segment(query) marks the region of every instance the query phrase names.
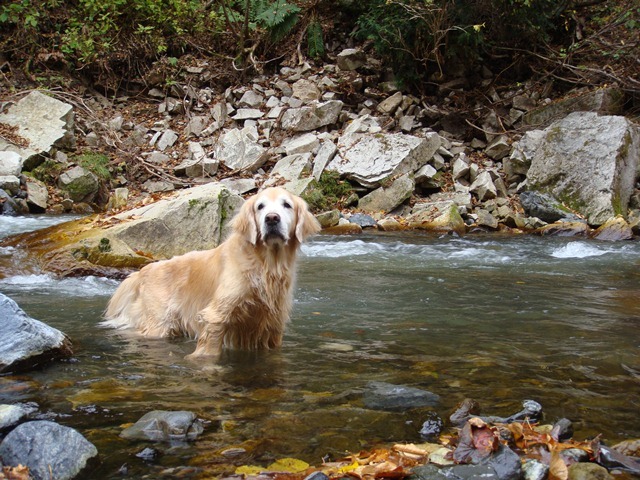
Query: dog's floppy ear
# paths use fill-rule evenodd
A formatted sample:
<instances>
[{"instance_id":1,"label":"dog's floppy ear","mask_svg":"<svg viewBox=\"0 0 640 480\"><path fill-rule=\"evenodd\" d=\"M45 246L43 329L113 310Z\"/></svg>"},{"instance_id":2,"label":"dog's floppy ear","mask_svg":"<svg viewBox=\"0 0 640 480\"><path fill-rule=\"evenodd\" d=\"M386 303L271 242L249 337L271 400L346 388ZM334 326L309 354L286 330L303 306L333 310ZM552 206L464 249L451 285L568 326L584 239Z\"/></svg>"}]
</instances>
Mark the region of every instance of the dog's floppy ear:
<instances>
[{"instance_id":1,"label":"dog's floppy ear","mask_svg":"<svg viewBox=\"0 0 640 480\"><path fill-rule=\"evenodd\" d=\"M299 197L293 197L297 212L297 223L295 231L295 236L300 243L304 242L308 237L321 231L321 226L313 214L309 211L307 203Z\"/></svg>"},{"instance_id":2,"label":"dog's floppy ear","mask_svg":"<svg viewBox=\"0 0 640 480\"><path fill-rule=\"evenodd\" d=\"M258 231L255 218L254 207L256 196L253 196L243 204L237 216L233 219L232 224L234 231L239 233L247 239L251 244L256 245L258 238Z\"/></svg>"}]
</instances>

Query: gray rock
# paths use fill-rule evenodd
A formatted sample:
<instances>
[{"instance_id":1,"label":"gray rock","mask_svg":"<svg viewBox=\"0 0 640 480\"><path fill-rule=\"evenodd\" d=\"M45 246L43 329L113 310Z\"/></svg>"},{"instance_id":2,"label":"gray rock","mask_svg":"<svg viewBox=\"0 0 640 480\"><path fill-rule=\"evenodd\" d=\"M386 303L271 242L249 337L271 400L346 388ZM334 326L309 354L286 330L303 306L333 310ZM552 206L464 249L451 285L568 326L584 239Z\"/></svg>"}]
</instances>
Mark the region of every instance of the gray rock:
<instances>
[{"instance_id":1,"label":"gray rock","mask_svg":"<svg viewBox=\"0 0 640 480\"><path fill-rule=\"evenodd\" d=\"M147 157L147 161L154 164L163 165L167 163L170 159L170 158L167 154L161 153L163 152L154 151Z\"/></svg>"},{"instance_id":2,"label":"gray rock","mask_svg":"<svg viewBox=\"0 0 640 480\"><path fill-rule=\"evenodd\" d=\"M606 468L594 463L575 463L570 465L568 471L569 473L568 480L612 480L615 478L610 474Z\"/></svg>"},{"instance_id":3,"label":"gray rock","mask_svg":"<svg viewBox=\"0 0 640 480\"><path fill-rule=\"evenodd\" d=\"M318 137L312 133L306 133L286 140L282 142L281 147L285 149L286 155L290 155L300 153L304 153L313 152L319 145Z\"/></svg>"},{"instance_id":4,"label":"gray rock","mask_svg":"<svg viewBox=\"0 0 640 480\"><path fill-rule=\"evenodd\" d=\"M48 205L48 201L49 197L47 187L41 182L31 177L26 177L27 204L28 204L30 210L34 212L44 212Z\"/></svg>"},{"instance_id":5,"label":"gray rock","mask_svg":"<svg viewBox=\"0 0 640 480\"><path fill-rule=\"evenodd\" d=\"M175 196L161 200L150 205L127 211L115 216L124 222L110 228L103 232L102 237L107 237L125 244L124 250L140 250L150 253L157 258L168 258L195 250L213 248L219 244L228 227L229 221L239 209L243 201L241 197L232 193L222 185L214 183L179 191Z\"/></svg>"},{"instance_id":6,"label":"gray rock","mask_svg":"<svg viewBox=\"0 0 640 480\"><path fill-rule=\"evenodd\" d=\"M316 101L320 99L321 93L315 83L305 79L301 79L297 81L291 86L293 91L292 96L299 99L303 101Z\"/></svg>"},{"instance_id":7,"label":"gray rock","mask_svg":"<svg viewBox=\"0 0 640 480\"><path fill-rule=\"evenodd\" d=\"M56 358L67 357L72 354L71 343L64 333L28 316L13 300L0 293L0 339L0 373L24 371L37 365L42 365Z\"/></svg>"},{"instance_id":8,"label":"gray rock","mask_svg":"<svg viewBox=\"0 0 640 480\"><path fill-rule=\"evenodd\" d=\"M625 216L637 173L640 155L640 128L623 117L611 116L599 116L595 113L577 112L553 124L545 130L544 138L535 153L527 175L528 189L550 194L559 201L585 216L590 225L601 225L610 218L619 215Z\"/></svg>"},{"instance_id":9,"label":"gray rock","mask_svg":"<svg viewBox=\"0 0 640 480\"><path fill-rule=\"evenodd\" d=\"M364 393L363 400L366 407L375 410L404 410L413 408L428 407L436 406L440 400L439 396L431 392L416 388L382 382L369 382Z\"/></svg>"},{"instance_id":10,"label":"gray rock","mask_svg":"<svg viewBox=\"0 0 640 480\"><path fill-rule=\"evenodd\" d=\"M298 108L290 108L283 113L281 121L281 127L286 130L290 130L298 132L315 130L325 126L332 125L336 123L343 106L343 102L336 100L332 100L320 103L316 103Z\"/></svg>"},{"instance_id":11,"label":"gray rock","mask_svg":"<svg viewBox=\"0 0 640 480\"><path fill-rule=\"evenodd\" d=\"M353 180L368 188L375 188L388 178L407 173L414 173L429 161L440 145L440 138L436 133L430 132L424 138L403 134L381 134L373 135L351 134L343 135L339 140L337 154L326 168L335 171L342 176Z\"/></svg>"},{"instance_id":12,"label":"gray rock","mask_svg":"<svg viewBox=\"0 0 640 480\"><path fill-rule=\"evenodd\" d=\"M235 114L231 116L232 119L237 121L252 120L263 118L264 114L261 110L257 109L249 108L239 108Z\"/></svg>"},{"instance_id":13,"label":"gray rock","mask_svg":"<svg viewBox=\"0 0 640 480\"><path fill-rule=\"evenodd\" d=\"M0 431L15 425L29 415L37 411L37 407L33 404L24 404L6 405L0 405Z\"/></svg>"},{"instance_id":14,"label":"gray rock","mask_svg":"<svg viewBox=\"0 0 640 480\"><path fill-rule=\"evenodd\" d=\"M415 183L422 188L427 189L439 189L441 185L438 179L440 177L439 173L435 167L430 164L426 164L418 170L415 174Z\"/></svg>"},{"instance_id":15,"label":"gray rock","mask_svg":"<svg viewBox=\"0 0 640 480\"><path fill-rule=\"evenodd\" d=\"M375 219L367 214L357 213L350 216L348 220L350 222L358 225L363 228L367 228L376 227L377 223Z\"/></svg>"},{"instance_id":16,"label":"gray rock","mask_svg":"<svg viewBox=\"0 0 640 480\"><path fill-rule=\"evenodd\" d=\"M517 142L513 144L511 154L508 159L503 159L503 167L507 176L518 175L526 175L530 167L534 155L541 143L544 137L544 130L533 130L528 132Z\"/></svg>"},{"instance_id":17,"label":"gray rock","mask_svg":"<svg viewBox=\"0 0 640 480\"><path fill-rule=\"evenodd\" d=\"M420 229L445 233L454 232L462 236L466 231L466 226L459 212L459 205L467 205L466 200L471 204L470 195L466 194L459 194L449 195L434 198L430 201L425 202L415 205L407 219L410 228Z\"/></svg>"},{"instance_id":18,"label":"gray rock","mask_svg":"<svg viewBox=\"0 0 640 480\"><path fill-rule=\"evenodd\" d=\"M48 480L52 478L59 480L64 480L76 478L93 458L97 456L98 452L95 446L74 429L48 421L34 421L22 424L9 433L0 445L0 455L5 465L15 466L23 465L28 467L31 475L37 480Z\"/></svg>"},{"instance_id":19,"label":"gray rock","mask_svg":"<svg viewBox=\"0 0 640 480\"><path fill-rule=\"evenodd\" d=\"M488 171L484 171L479 173L477 177L474 181L469 188L470 192L474 193L480 201L483 201L495 198L497 197L497 190L490 173Z\"/></svg>"},{"instance_id":20,"label":"gray rock","mask_svg":"<svg viewBox=\"0 0 640 480\"><path fill-rule=\"evenodd\" d=\"M350 48L342 51L337 55L336 60L338 67L342 70L348 71L352 71L356 70L362 66L366 63L366 54L362 51L358 49Z\"/></svg>"},{"instance_id":21,"label":"gray rock","mask_svg":"<svg viewBox=\"0 0 640 480\"><path fill-rule=\"evenodd\" d=\"M13 216L17 215L21 213L27 213L28 209L21 208L20 204L4 190L0 186L0 214Z\"/></svg>"},{"instance_id":22,"label":"gray rock","mask_svg":"<svg viewBox=\"0 0 640 480\"><path fill-rule=\"evenodd\" d=\"M523 480L546 480L548 476L549 466L537 460L533 459L528 459L523 463L522 468Z\"/></svg>"},{"instance_id":23,"label":"gray rock","mask_svg":"<svg viewBox=\"0 0 640 480\"><path fill-rule=\"evenodd\" d=\"M455 466L443 468L443 473L448 479L457 480L501 480L494 468L488 465L457 465Z\"/></svg>"},{"instance_id":24,"label":"gray rock","mask_svg":"<svg viewBox=\"0 0 640 480\"><path fill-rule=\"evenodd\" d=\"M243 95L238 102L239 107L259 108L264 102L264 97L252 90L247 90Z\"/></svg>"},{"instance_id":25,"label":"gray rock","mask_svg":"<svg viewBox=\"0 0 640 480\"><path fill-rule=\"evenodd\" d=\"M0 189L1 189L14 195L17 194L20 189L20 180L17 176L11 175L0 176Z\"/></svg>"},{"instance_id":26,"label":"gray rock","mask_svg":"<svg viewBox=\"0 0 640 480\"><path fill-rule=\"evenodd\" d=\"M522 465L519 455L509 448L507 446L501 445L498 450L491 455L479 463L491 467L496 472L498 480L519 480L522 472Z\"/></svg>"},{"instance_id":27,"label":"gray rock","mask_svg":"<svg viewBox=\"0 0 640 480\"><path fill-rule=\"evenodd\" d=\"M480 226L485 226L495 230L498 226L498 220L486 210L481 209L476 212L478 218L476 223Z\"/></svg>"},{"instance_id":28,"label":"gray rock","mask_svg":"<svg viewBox=\"0 0 640 480\"><path fill-rule=\"evenodd\" d=\"M150 193L169 192L175 190L175 185L171 182L160 180L151 180L151 179L144 182L142 186L146 191Z\"/></svg>"},{"instance_id":29,"label":"gray rock","mask_svg":"<svg viewBox=\"0 0 640 480\"><path fill-rule=\"evenodd\" d=\"M126 439L131 440L149 440L159 442L175 442L194 441L204 430L202 422L197 418L196 414L186 411L167 411L155 410L147 413L132 426L122 431L121 436Z\"/></svg>"},{"instance_id":30,"label":"gray rock","mask_svg":"<svg viewBox=\"0 0 640 480\"><path fill-rule=\"evenodd\" d=\"M593 235L593 238L600 240L614 241L629 240L633 238L633 233L632 228L626 220L620 217L615 217L607 221L596 230Z\"/></svg>"},{"instance_id":31,"label":"gray rock","mask_svg":"<svg viewBox=\"0 0 640 480\"><path fill-rule=\"evenodd\" d=\"M233 170L243 170L254 172L264 164L267 160L266 149L258 143L258 139L257 132L250 127L244 127L246 128L229 130L219 138L215 151L214 157L216 158L227 167Z\"/></svg>"},{"instance_id":32,"label":"gray rock","mask_svg":"<svg viewBox=\"0 0 640 480\"><path fill-rule=\"evenodd\" d=\"M618 115L622 114L625 100L625 93L617 87L611 87L609 88L602 88L582 94L574 95L568 97L531 111L524 115L522 123L527 126L531 126L539 128L543 128L560 119L574 112L591 112L603 115Z\"/></svg>"},{"instance_id":33,"label":"gray rock","mask_svg":"<svg viewBox=\"0 0 640 480\"><path fill-rule=\"evenodd\" d=\"M269 186L274 185L282 180L289 182L295 181L301 179L303 175L307 176L311 171L311 153L303 153L301 154L290 155L279 160L271 171L269 179L265 182L265 186Z\"/></svg>"},{"instance_id":34,"label":"gray rock","mask_svg":"<svg viewBox=\"0 0 640 480\"><path fill-rule=\"evenodd\" d=\"M574 221L578 218L565 207L549 195L532 191L524 191L519 196L520 202L524 210L529 216L536 217L548 223L552 223L564 219Z\"/></svg>"},{"instance_id":35,"label":"gray rock","mask_svg":"<svg viewBox=\"0 0 640 480\"><path fill-rule=\"evenodd\" d=\"M322 228L327 228L335 226L339 223L341 216L340 210L330 210L332 211L323 212L317 215L316 214L316 218L319 222Z\"/></svg>"},{"instance_id":36,"label":"gray rock","mask_svg":"<svg viewBox=\"0 0 640 480\"><path fill-rule=\"evenodd\" d=\"M208 121L207 117L203 116L193 116L189 121L185 129L185 134L188 136L192 136L199 137L205 129L207 125Z\"/></svg>"},{"instance_id":37,"label":"gray rock","mask_svg":"<svg viewBox=\"0 0 640 480\"><path fill-rule=\"evenodd\" d=\"M509 142L509 138L505 135L499 135L489 143L489 144L486 148L485 153L491 158L495 160L501 160L505 157L510 154L512 148Z\"/></svg>"},{"instance_id":38,"label":"gray rock","mask_svg":"<svg viewBox=\"0 0 640 480\"><path fill-rule=\"evenodd\" d=\"M454 160L452 167L452 171L453 179L456 180L467 177L470 171L468 161L466 155L462 154Z\"/></svg>"},{"instance_id":39,"label":"gray rock","mask_svg":"<svg viewBox=\"0 0 640 480\"><path fill-rule=\"evenodd\" d=\"M97 176L91 172L80 166L77 166L61 174L58 180L58 186L67 192L69 198L75 202L92 202L99 191L99 182Z\"/></svg>"},{"instance_id":40,"label":"gray rock","mask_svg":"<svg viewBox=\"0 0 640 480\"><path fill-rule=\"evenodd\" d=\"M23 169L30 170L40 164L44 159L43 154L49 154L54 147L65 149L70 149L75 146L74 129L74 115L72 105L63 102L37 91L33 91L10 107L7 112L0 114L0 123L18 127L15 133L27 141L28 146L17 146L0 139L0 151L12 151L17 153L23 158Z\"/></svg>"},{"instance_id":41,"label":"gray rock","mask_svg":"<svg viewBox=\"0 0 640 480\"><path fill-rule=\"evenodd\" d=\"M314 159L313 164L313 170L312 175L315 180L319 181L321 176L325 169L327 165L335 156L337 152L337 147L334 142L325 139L322 143Z\"/></svg>"},{"instance_id":42,"label":"gray rock","mask_svg":"<svg viewBox=\"0 0 640 480\"><path fill-rule=\"evenodd\" d=\"M19 176L22 170L22 157L18 153L11 151L0 151L0 177L5 176Z\"/></svg>"},{"instance_id":43,"label":"gray rock","mask_svg":"<svg viewBox=\"0 0 640 480\"><path fill-rule=\"evenodd\" d=\"M405 174L395 180L387 187L380 187L360 199L357 207L365 212L382 212L387 213L393 210L400 205L410 197L415 189L415 183L411 175Z\"/></svg>"},{"instance_id":44,"label":"gray rock","mask_svg":"<svg viewBox=\"0 0 640 480\"><path fill-rule=\"evenodd\" d=\"M398 91L391 96L382 101L377 107L377 109L381 114L386 115L393 115L397 108L402 104L403 98L403 94Z\"/></svg>"},{"instance_id":45,"label":"gray rock","mask_svg":"<svg viewBox=\"0 0 640 480\"><path fill-rule=\"evenodd\" d=\"M158 141L155 147L159 149L157 150L163 151L170 147L174 145L178 138L178 134L174 131L169 129L163 132Z\"/></svg>"},{"instance_id":46,"label":"gray rock","mask_svg":"<svg viewBox=\"0 0 640 480\"><path fill-rule=\"evenodd\" d=\"M257 189L256 179L250 178L227 178L220 181L219 184L225 186L227 189L236 194L241 195Z\"/></svg>"}]
</instances>

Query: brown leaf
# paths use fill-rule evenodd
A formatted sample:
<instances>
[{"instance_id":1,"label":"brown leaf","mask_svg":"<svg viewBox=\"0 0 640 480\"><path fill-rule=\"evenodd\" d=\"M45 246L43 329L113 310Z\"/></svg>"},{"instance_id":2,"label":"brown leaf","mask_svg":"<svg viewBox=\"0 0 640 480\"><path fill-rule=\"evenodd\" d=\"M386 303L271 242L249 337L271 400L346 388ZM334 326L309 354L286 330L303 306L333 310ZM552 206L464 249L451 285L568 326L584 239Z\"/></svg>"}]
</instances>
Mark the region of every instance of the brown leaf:
<instances>
[{"instance_id":1,"label":"brown leaf","mask_svg":"<svg viewBox=\"0 0 640 480\"><path fill-rule=\"evenodd\" d=\"M568 480L568 468L559 452L553 450L551 457L549 467L549 473L548 480Z\"/></svg>"}]
</instances>

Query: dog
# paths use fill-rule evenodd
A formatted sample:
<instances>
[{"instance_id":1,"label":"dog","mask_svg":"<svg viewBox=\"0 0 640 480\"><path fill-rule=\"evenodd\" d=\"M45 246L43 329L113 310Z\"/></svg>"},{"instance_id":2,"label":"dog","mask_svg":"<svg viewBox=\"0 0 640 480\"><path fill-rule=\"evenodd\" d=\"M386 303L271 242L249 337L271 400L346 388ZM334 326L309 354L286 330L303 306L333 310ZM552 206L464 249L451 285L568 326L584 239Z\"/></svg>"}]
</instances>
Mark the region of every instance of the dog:
<instances>
[{"instance_id":1,"label":"dog","mask_svg":"<svg viewBox=\"0 0 640 480\"><path fill-rule=\"evenodd\" d=\"M147 337L167 337L186 336L197 340L196 350L187 357L219 356L224 348L247 350L262 350L280 348L292 306L297 254L300 246L308 237L320 231L320 224L309 210L305 201L281 188L272 186L247 199L231 223L232 233L223 243L211 250L192 252L147 265L124 280L113 295L108 304L103 325L123 329L134 329Z\"/></svg>"}]
</instances>

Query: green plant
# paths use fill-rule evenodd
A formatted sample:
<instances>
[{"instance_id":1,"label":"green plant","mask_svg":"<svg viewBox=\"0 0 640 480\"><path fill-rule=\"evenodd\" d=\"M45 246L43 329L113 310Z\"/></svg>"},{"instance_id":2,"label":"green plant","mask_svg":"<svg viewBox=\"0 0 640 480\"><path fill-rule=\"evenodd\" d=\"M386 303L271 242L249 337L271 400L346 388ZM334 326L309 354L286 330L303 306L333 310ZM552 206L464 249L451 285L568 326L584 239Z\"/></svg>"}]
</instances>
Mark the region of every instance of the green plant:
<instances>
[{"instance_id":1,"label":"green plant","mask_svg":"<svg viewBox=\"0 0 640 480\"><path fill-rule=\"evenodd\" d=\"M312 19L307 28L307 50L309 55L313 58L319 58L323 57L325 52L324 47L324 42L322 26L317 18Z\"/></svg>"},{"instance_id":2,"label":"green plant","mask_svg":"<svg viewBox=\"0 0 640 480\"><path fill-rule=\"evenodd\" d=\"M336 172L331 171L327 171L322 173L319 181L313 180L306 191L303 193L302 197L308 204L311 210L316 211L322 211L334 208L340 208L354 192L353 188L349 182L340 179L340 175Z\"/></svg>"},{"instance_id":3,"label":"green plant","mask_svg":"<svg viewBox=\"0 0 640 480\"><path fill-rule=\"evenodd\" d=\"M32 170L33 177L47 184L54 184L64 169L64 165L51 159L47 159L41 164L37 167Z\"/></svg>"},{"instance_id":4,"label":"green plant","mask_svg":"<svg viewBox=\"0 0 640 480\"><path fill-rule=\"evenodd\" d=\"M97 153L85 153L87 154L82 154L74 158L75 162L87 170L93 173L100 179L103 181L108 181L111 177L111 173L109 169L109 157L103 154Z\"/></svg>"}]
</instances>

